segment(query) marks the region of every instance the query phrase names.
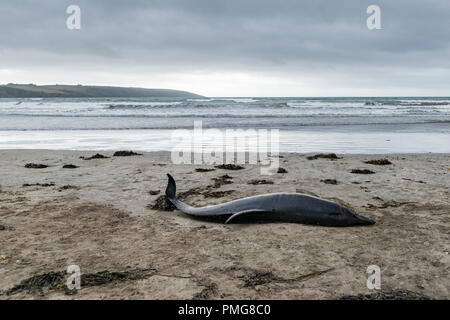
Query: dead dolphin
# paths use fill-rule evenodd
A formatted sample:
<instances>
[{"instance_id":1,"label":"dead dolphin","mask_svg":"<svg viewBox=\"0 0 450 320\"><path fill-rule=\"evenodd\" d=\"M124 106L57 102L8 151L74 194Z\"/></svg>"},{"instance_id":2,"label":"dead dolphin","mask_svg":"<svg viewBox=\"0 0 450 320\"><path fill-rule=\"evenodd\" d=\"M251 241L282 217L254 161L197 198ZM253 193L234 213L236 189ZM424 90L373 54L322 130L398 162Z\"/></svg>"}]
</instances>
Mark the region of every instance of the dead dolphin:
<instances>
[{"instance_id":1,"label":"dead dolphin","mask_svg":"<svg viewBox=\"0 0 450 320\"><path fill-rule=\"evenodd\" d=\"M239 217L250 219L289 222L339 227L362 225L372 225L376 222L366 217L355 214L348 209L334 202L323 200L309 195L294 193L278 193L254 196L236 200L217 205L213 205L197 208L188 205L176 199L176 183L171 175L167 173L168 179L168 184L166 190L166 196L173 205L182 212L188 215L201 218L222 218L227 223Z\"/></svg>"}]
</instances>

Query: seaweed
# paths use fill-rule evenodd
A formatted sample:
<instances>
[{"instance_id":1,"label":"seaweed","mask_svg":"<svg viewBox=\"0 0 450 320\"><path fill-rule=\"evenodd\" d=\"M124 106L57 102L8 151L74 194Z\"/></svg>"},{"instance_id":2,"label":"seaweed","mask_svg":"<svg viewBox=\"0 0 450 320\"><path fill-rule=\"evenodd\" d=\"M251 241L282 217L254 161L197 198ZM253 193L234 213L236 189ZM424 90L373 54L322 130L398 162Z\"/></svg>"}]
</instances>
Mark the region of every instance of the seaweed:
<instances>
[{"instance_id":1,"label":"seaweed","mask_svg":"<svg viewBox=\"0 0 450 320\"><path fill-rule=\"evenodd\" d=\"M58 190L59 191L68 190L72 189L79 190L80 188L76 186L70 185L65 185L61 186Z\"/></svg>"},{"instance_id":2,"label":"seaweed","mask_svg":"<svg viewBox=\"0 0 450 320\"><path fill-rule=\"evenodd\" d=\"M116 157L121 156L121 157L128 156L139 156L144 154L137 153L132 151L118 151L116 152L112 155Z\"/></svg>"},{"instance_id":3,"label":"seaweed","mask_svg":"<svg viewBox=\"0 0 450 320\"><path fill-rule=\"evenodd\" d=\"M245 275L239 278L244 282L243 287L255 288L258 285L266 284L278 279L272 272L264 272L256 271L248 275Z\"/></svg>"},{"instance_id":4,"label":"seaweed","mask_svg":"<svg viewBox=\"0 0 450 320\"><path fill-rule=\"evenodd\" d=\"M148 206L150 209L164 211L173 211L177 208L167 199L166 195L161 195L151 204Z\"/></svg>"},{"instance_id":5,"label":"seaweed","mask_svg":"<svg viewBox=\"0 0 450 320\"><path fill-rule=\"evenodd\" d=\"M64 291L68 294L73 294L77 292L76 290L69 290L66 285L66 279L68 278L68 274L63 271L55 271L50 272L33 276L22 281L17 285L6 291L6 295L13 295L25 291L29 294L39 293L40 295L44 294L44 289L51 290L59 290ZM149 276L149 271L155 271L152 269L137 269L123 272L111 271L103 271L92 273L81 274L81 288L86 287L99 286L114 282L119 282L131 280L138 280L143 279Z\"/></svg>"},{"instance_id":6,"label":"seaweed","mask_svg":"<svg viewBox=\"0 0 450 320\"><path fill-rule=\"evenodd\" d=\"M280 167L279 169L278 167L277 173L287 173L289 172L285 169Z\"/></svg>"},{"instance_id":7,"label":"seaweed","mask_svg":"<svg viewBox=\"0 0 450 320\"><path fill-rule=\"evenodd\" d=\"M261 180L253 179L255 180L251 180L247 182L248 184L255 185L272 184L274 184L274 182L270 180L263 179Z\"/></svg>"},{"instance_id":8,"label":"seaweed","mask_svg":"<svg viewBox=\"0 0 450 320\"><path fill-rule=\"evenodd\" d=\"M118 271L108 271L106 270L95 273L81 274L81 286L84 287L101 286L113 282L119 282L131 280L138 280L146 278L149 274L150 271L155 271L152 269L137 269L133 270L120 272Z\"/></svg>"},{"instance_id":9,"label":"seaweed","mask_svg":"<svg viewBox=\"0 0 450 320\"><path fill-rule=\"evenodd\" d=\"M226 191L206 191L203 193L201 194L206 198L220 198L233 193L236 191L234 190L228 190Z\"/></svg>"},{"instance_id":10,"label":"seaweed","mask_svg":"<svg viewBox=\"0 0 450 320\"><path fill-rule=\"evenodd\" d=\"M207 172L215 171L215 169L211 168L196 168L195 171L198 172L202 172L200 173Z\"/></svg>"},{"instance_id":11,"label":"seaweed","mask_svg":"<svg viewBox=\"0 0 450 320\"><path fill-rule=\"evenodd\" d=\"M79 158L85 160L100 159L105 159L110 158L101 154L98 153L90 157L86 157L82 156Z\"/></svg>"},{"instance_id":12,"label":"seaweed","mask_svg":"<svg viewBox=\"0 0 450 320\"><path fill-rule=\"evenodd\" d=\"M164 211L173 211L177 208L167 199L166 195L160 195L154 202L148 206L150 209ZM189 196L202 194L203 189L199 188L192 188L187 191L178 193L176 197L180 200L183 200Z\"/></svg>"},{"instance_id":13,"label":"seaweed","mask_svg":"<svg viewBox=\"0 0 450 320\"><path fill-rule=\"evenodd\" d=\"M307 274L300 275L294 278L287 278L279 277L275 275L271 272L261 271L255 271L250 274L239 277L244 283L243 286L244 287L254 288L259 285L262 285L273 282L282 283L288 283L307 280L311 278L316 277L334 270L334 268L331 268L323 270L315 271Z\"/></svg>"},{"instance_id":14,"label":"seaweed","mask_svg":"<svg viewBox=\"0 0 450 320\"><path fill-rule=\"evenodd\" d=\"M78 168L78 166L71 164L67 164L65 165L61 168L68 169L74 169Z\"/></svg>"},{"instance_id":15,"label":"seaweed","mask_svg":"<svg viewBox=\"0 0 450 320\"><path fill-rule=\"evenodd\" d=\"M334 185L338 184L337 180L335 179L321 179L320 181L326 184L330 184Z\"/></svg>"},{"instance_id":16,"label":"seaweed","mask_svg":"<svg viewBox=\"0 0 450 320\"><path fill-rule=\"evenodd\" d=\"M239 165L231 164L221 164L223 165L214 166L219 169L232 170L240 170L245 168Z\"/></svg>"},{"instance_id":17,"label":"seaweed","mask_svg":"<svg viewBox=\"0 0 450 320\"><path fill-rule=\"evenodd\" d=\"M48 166L43 164L29 163L28 163L23 166L26 168L38 169L47 168Z\"/></svg>"},{"instance_id":18,"label":"seaweed","mask_svg":"<svg viewBox=\"0 0 450 320\"><path fill-rule=\"evenodd\" d=\"M2 225L0 225L0 231L2 231L6 230L6 226Z\"/></svg>"},{"instance_id":19,"label":"seaweed","mask_svg":"<svg viewBox=\"0 0 450 320\"><path fill-rule=\"evenodd\" d=\"M178 193L177 199L184 199L188 197L189 196L196 195L200 195L205 190L199 187L195 187L197 188L192 188L186 191Z\"/></svg>"},{"instance_id":20,"label":"seaweed","mask_svg":"<svg viewBox=\"0 0 450 320\"><path fill-rule=\"evenodd\" d=\"M352 168L351 173L356 174L374 174L376 173L368 169L353 169Z\"/></svg>"},{"instance_id":21,"label":"seaweed","mask_svg":"<svg viewBox=\"0 0 450 320\"><path fill-rule=\"evenodd\" d=\"M6 291L6 295L13 295L19 293L26 290L28 294L32 294L36 293L43 294L43 289L46 288L52 290L62 287L64 280L68 273L61 271L57 272L51 272L33 276L22 281L17 285L10 289Z\"/></svg>"},{"instance_id":22,"label":"seaweed","mask_svg":"<svg viewBox=\"0 0 450 320\"><path fill-rule=\"evenodd\" d=\"M151 195L156 195L160 193L160 190L150 190L149 193Z\"/></svg>"},{"instance_id":23,"label":"seaweed","mask_svg":"<svg viewBox=\"0 0 450 320\"><path fill-rule=\"evenodd\" d=\"M393 289L395 290L380 291L368 294L349 295L339 298L342 300L431 300L431 298L422 294L415 292L407 290L399 289Z\"/></svg>"},{"instance_id":24,"label":"seaweed","mask_svg":"<svg viewBox=\"0 0 450 320\"><path fill-rule=\"evenodd\" d=\"M208 299L212 296L216 296L218 288L216 283L209 283L211 284L207 284L204 289L194 295L192 299L195 300L204 300Z\"/></svg>"},{"instance_id":25,"label":"seaweed","mask_svg":"<svg viewBox=\"0 0 450 320\"><path fill-rule=\"evenodd\" d=\"M44 187L48 187L55 186L55 183L53 182L49 182L51 183L42 183L44 184L39 183L29 184L27 183L22 185L22 187L39 186Z\"/></svg>"},{"instance_id":26,"label":"seaweed","mask_svg":"<svg viewBox=\"0 0 450 320\"><path fill-rule=\"evenodd\" d=\"M378 159L376 160L371 160L365 161L363 162L367 164L378 165L390 165L393 163L391 162L387 159Z\"/></svg>"},{"instance_id":27,"label":"seaweed","mask_svg":"<svg viewBox=\"0 0 450 320\"><path fill-rule=\"evenodd\" d=\"M308 156L307 158L308 160L325 159L329 159L334 160L340 159L342 158L338 157L335 153L325 154L320 153L322 154L317 154L312 156Z\"/></svg>"},{"instance_id":28,"label":"seaweed","mask_svg":"<svg viewBox=\"0 0 450 320\"><path fill-rule=\"evenodd\" d=\"M231 184L233 183L232 179L234 178L226 174L212 179L214 181L213 188L218 188L222 186L223 185L227 184Z\"/></svg>"}]
</instances>

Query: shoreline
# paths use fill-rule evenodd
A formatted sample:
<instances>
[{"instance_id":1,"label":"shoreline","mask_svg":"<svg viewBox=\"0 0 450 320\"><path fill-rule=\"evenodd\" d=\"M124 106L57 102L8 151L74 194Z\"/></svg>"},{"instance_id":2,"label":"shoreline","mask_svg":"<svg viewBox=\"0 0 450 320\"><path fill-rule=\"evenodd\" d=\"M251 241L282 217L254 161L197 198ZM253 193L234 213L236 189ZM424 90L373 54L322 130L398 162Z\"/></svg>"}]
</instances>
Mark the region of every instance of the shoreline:
<instances>
[{"instance_id":1,"label":"shoreline","mask_svg":"<svg viewBox=\"0 0 450 320\"><path fill-rule=\"evenodd\" d=\"M344 296L374 293L366 287L368 265L379 265L382 273L382 291L407 290L437 299L450 298L448 279L450 211L448 180L450 172L450 154L417 154L359 155L337 154L342 158L307 160L307 154L281 153L280 164L287 172L261 176L258 165L245 165L243 170L225 170L206 165L175 165L170 162L170 152L144 152L142 156L114 157L112 151L2 150L0 158L0 224L6 228L0 232L0 299L223 299L338 299ZM177 181L178 192L186 194L185 202L195 206L221 203L251 195L274 192L302 192L345 203L359 214L375 219L377 223L370 227L331 228L286 223L266 224L222 224L192 219L178 212L151 209L166 187L166 173L171 173ZM59 289L44 287L42 293L24 290L11 295L1 294L33 276L64 271L72 264L79 265L83 274L98 274L103 271L133 274L132 278L84 287L72 296ZM225 175L231 176L230 183L212 187L214 179ZM363 161L388 158L392 165L370 165ZM84 160L79 156L88 157L100 152L111 158ZM50 166L42 169L24 168L25 163L44 164ZM370 169L375 174L352 174L351 169ZM285 282L275 279L299 279L308 274L312 274L304 280ZM209 172L195 172L199 168L215 169ZM73 164L78 168L64 169L66 164ZM249 280L257 284L247 286ZM254 180L265 181L252 184Z\"/></svg>"},{"instance_id":2,"label":"shoreline","mask_svg":"<svg viewBox=\"0 0 450 320\"><path fill-rule=\"evenodd\" d=\"M114 152L122 150L137 151L143 154L156 154L165 153L169 154L173 151L163 150L148 151L133 149L125 149L115 148L111 147L110 149L84 149L80 150L76 149L49 149L43 148L21 149L14 148L6 149L1 149L2 152L34 152L32 151L43 152L45 151L50 152L77 153L93 153L100 152L111 153L110 155L111 157ZM407 155L415 156L436 155L449 155L450 157L450 152L427 152L417 153L411 152L409 153L379 153L374 154L362 153L335 153L337 155L353 156L380 157L385 157L394 156L392 157ZM291 155L306 156L318 154L323 153L332 153L334 152L311 151L313 152L299 152L295 151L291 152L283 152L285 151L277 153L282 156L286 154L287 155ZM175 150L175 152L180 152L183 150ZM249 152L254 154L256 152Z\"/></svg>"},{"instance_id":3,"label":"shoreline","mask_svg":"<svg viewBox=\"0 0 450 320\"><path fill-rule=\"evenodd\" d=\"M129 130L92 130L32 131L0 131L0 150L8 150L12 149L31 150L39 146L39 149L58 150L64 149L81 151L90 150L125 150L130 149L138 151L151 152L165 150L200 150L200 148L206 148L220 152L225 148L231 147L234 140L226 136L226 130L215 130L203 129L204 137L201 141L193 140L189 133L196 132L191 130L183 131L165 129L139 130L131 129ZM271 131L269 143L277 145L280 152L310 153L317 152L330 152L346 154L403 154L450 153L449 132L343 132L294 131L280 130L278 139L272 135L278 131ZM247 135L243 145L238 144L238 151L258 151L258 131L254 131L252 135Z\"/></svg>"}]
</instances>

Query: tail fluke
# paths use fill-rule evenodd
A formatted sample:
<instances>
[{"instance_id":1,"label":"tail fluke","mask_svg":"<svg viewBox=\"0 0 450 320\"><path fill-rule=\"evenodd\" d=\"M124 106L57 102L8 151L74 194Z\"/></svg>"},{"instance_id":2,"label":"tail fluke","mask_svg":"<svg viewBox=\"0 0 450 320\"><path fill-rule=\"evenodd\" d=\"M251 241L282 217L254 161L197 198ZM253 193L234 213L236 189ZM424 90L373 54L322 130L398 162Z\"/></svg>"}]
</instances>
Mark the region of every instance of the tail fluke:
<instances>
[{"instance_id":1,"label":"tail fluke","mask_svg":"<svg viewBox=\"0 0 450 320\"><path fill-rule=\"evenodd\" d=\"M171 175L169 174L167 174L168 178L168 183L165 194L168 199L175 199L176 193L176 185L175 181Z\"/></svg>"},{"instance_id":2,"label":"tail fluke","mask_svg":"<svg viewBox=\"0 0 450 320\"><path fill-rule=\"evenodd\" d=\"M176 199L176 185L175 181L171 175L167 173L168 179L168 183L165 194L166 194L166 198L179 210L186 214L191 215L196 215L194 212L195 210L196 209Z\"/></svg>"}]
</instances>

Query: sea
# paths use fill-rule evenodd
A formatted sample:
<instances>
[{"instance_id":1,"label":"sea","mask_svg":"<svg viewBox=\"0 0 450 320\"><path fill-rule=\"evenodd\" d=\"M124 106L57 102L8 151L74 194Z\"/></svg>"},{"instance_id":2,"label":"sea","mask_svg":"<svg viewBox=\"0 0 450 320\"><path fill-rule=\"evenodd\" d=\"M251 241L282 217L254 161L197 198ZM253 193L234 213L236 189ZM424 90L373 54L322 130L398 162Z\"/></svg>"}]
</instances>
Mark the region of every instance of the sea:
<instances>
[{"instance_id":1,"label":"sea","mask_svg":"<svg viewBox=\"0 0 450 320\"><path fill-rule=\"evenodd\" d=\"M98 150L172 151L176 149L200 151L206 146L219 149L228 143L220 133L232 130L254 130L258 132L278 132L279 152L296 152L300 153L329 152L355 154L450 153L450 97L330 97L294 98L290 97L264 98L224 98L216 97L199 99L155 98L30 98L0 99L0 149ZM204 140L193 145L189 140L174 142L174 133L189 135L193 133L194 125L200 125L203 130ZM252 151L257 140L249 139L243 151Z\"/></svg>"}]
</instances>

